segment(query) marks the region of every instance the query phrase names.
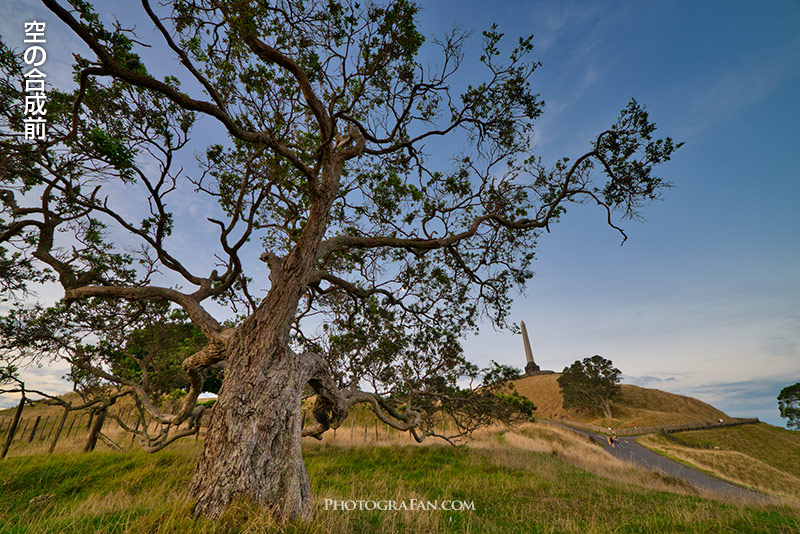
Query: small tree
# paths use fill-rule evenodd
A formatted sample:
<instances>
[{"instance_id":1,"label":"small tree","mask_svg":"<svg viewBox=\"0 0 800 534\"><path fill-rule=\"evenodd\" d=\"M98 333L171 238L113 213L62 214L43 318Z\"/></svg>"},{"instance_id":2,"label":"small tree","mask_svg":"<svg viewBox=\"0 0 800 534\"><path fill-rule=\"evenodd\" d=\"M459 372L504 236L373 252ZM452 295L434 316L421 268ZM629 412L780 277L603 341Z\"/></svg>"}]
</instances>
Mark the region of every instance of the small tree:
<instances>
[{"instance_id":1,"label":"small tree","mask_svg":"<svg viewBox=\"0 0 800 534\"><path fill-rule=\"evenodd\" d=\"M793 385L783 388L777 398L781 417L787 419L787 427L793 429L800 430L800 382Z\"/></svg>"},{"instance_id":2,"label":"small tree","mask_svg":"<svg viewBox=\"0 0 800 534\"><path fill-rule=\"evenodd\" d=\"M605 418L612 419L611 402L620 392L619 378L621 371L613 366L613 362L598 355L576 361L570 366L564 369L563 374L557 379L563 396L563 407L602 411Z\"/></svg>"}]
</instances>

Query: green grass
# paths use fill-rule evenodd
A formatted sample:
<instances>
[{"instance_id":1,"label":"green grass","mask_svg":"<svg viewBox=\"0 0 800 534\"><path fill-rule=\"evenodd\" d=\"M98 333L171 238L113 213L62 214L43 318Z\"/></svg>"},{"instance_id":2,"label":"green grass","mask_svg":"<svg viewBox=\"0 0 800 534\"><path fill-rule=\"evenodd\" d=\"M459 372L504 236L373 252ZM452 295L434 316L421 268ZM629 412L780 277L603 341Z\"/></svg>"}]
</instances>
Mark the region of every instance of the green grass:
<instances>
[{"instance_id":1,"label":"green grass","mask_svg":"<svg viewBox=\"0 0 800 534\"><path fill-rule=\"evenodd\" d=\"M697 448L713 449L736 451L758 459L776 468L800 478L800 432L793 431L763 423L755 425L746 425L713 430L685 432L676 434L675 437L685 445Z\"/></svg>"},{"instance_id":2,"label":"green grass","mask_svg":"<svg viewBox=\"0 0 800 534\"><path fill-rule=\"evenodd\" d=\"M796 498L800 493L800 433L761 423L756 425L747 425L709 430L685 432L674 434L642 437L637 441L651 448L724 479L773 494Z\"/></svg>"},{"instance_id":3,"label":"green grass","mask_svg":"<svg viewBox=\"0 0 800 534\"><path fill-rule=\"evenodd\" d=\"M629 482L622 472L631 468L606 465L609 475L601 476L573 466L554 448L549 454L524 449L526 442L538 446L532 437L508 436L508 444L488 439L483 448L415 447L349 447L309 444L304 450L315 499L314 520L280 527L256 507L240 502L217 522L193 521L183 492L190 479L199 445L191 441L152 455L139 452L12 457L0 463L0 533L227 532L347 533L462 532L487 533L558 532L800 532L800 511L790 506L751 506L702 498L691 494L678 494L646 487L650 476L655 485L658 475L640 474L642 484ZM325 511L324 498L386 500L463 500L475 502L475 512L415 511Z\"/></svg>"}]
</instances>

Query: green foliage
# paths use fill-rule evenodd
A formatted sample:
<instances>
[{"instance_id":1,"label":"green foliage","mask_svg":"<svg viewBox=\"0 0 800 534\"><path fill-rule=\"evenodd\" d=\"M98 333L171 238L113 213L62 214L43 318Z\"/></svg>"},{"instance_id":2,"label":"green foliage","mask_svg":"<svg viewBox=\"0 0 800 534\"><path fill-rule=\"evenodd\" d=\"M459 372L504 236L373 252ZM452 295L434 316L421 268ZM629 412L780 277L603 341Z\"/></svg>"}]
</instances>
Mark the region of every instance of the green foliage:
<instances>
[{"instance_id":1,"label":"green foliage","mask_svg":"<svg viewBox=\"0 0 800 534\"><path fill-rule=\"evenodd\" d=\"M781 417L787 419L787 427L800 430L800 382L790 386L788 386L782 389L777 398Z\"/></svg>"},{"instance_id":2,"label":"green foliage","mask_svg":"<svg viewBox=\"0 0 800 534\"><path fill-rule=\"evenodd\" d=\"M93 128L87 132L84 138L88 145L87 150L92 151L102 158L109 162L115 169L119 171L123 180L131 180L133 175L135 151L126 146L124 141L120 138L111 135L99 128Z\"/></svg>"},{"instance_id":3,"label":"green foliage","mask_svg":"<svg viewBox=\"0 0 800 534\"><path fill-rule=\"evenodd\" d=\"M181 366L183 361L206 345L206 338L188 319L184 313L173 311L161 321L153 322L128 334L125 348L112 362L112 371L121 378L143 382L146 390L156 399L163 396L173 400L185 393L189 384ZM208 375L208 391L217 392L219 387L219 377Z\"/></svg>"},{"instance_id":4,"label":"green foliage","mask_svg":"<svg viewBox=\"0 0 800 534\"><path fill-rule=\"evenodd\" d=\"M506 394L498 393L496 395L501 402L514 410L523 413L532 419L536 408L535 404L527 398L516 392L513 394Z\"/></svg>"},{"instance_id":5,"label":"green foliage","mask_svg":"<svg viewBox=\"0 0 800 534\"><path fill-rule=\"evenodd\" d=\"M613 366L611 361L600 356L596 355L591 357L576 361L570 366L565 368L562 374L557 380L563 397L563 408L569 408L603 411L610 419L610 403L620 392L621 388L619 384L621 371Z\"/></svg>"}]
</instances>

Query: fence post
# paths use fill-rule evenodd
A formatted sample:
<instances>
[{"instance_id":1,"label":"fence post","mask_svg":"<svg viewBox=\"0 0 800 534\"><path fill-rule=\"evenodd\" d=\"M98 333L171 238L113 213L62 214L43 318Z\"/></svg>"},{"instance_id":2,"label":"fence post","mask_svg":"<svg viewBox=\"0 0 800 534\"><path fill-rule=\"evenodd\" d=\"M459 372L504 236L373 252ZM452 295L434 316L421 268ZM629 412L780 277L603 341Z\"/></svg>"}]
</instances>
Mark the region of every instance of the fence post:
<instances>
[{"instance_id":1,"label":"fence post","mask_svg":"<svg viewBox=\"0 0 800 534\"><path fill-rule=\"evenodd\" d=\"M375 430L376 442L380 441L379 440L378 431L378 420L376 417L375 422Z\"/></svg>"},{"instance_id":2,"label":"fence post","mask_svg":"<svg viewBox=\"0 0 800 534\"><path fill-rule=\"evenodd\" d=\"M24 440L24 435L28 426L30 422L30 417L26 418L24 418L24 424L19 434L20 436L20 441Z\"/></svg>"},{"instance_id":3,"label":"fence post","mask_svg":"<svg viewBox=\"0 0 800 534\"><path fill-rule=\"evenodd\" d=\"M35 433L38 427L41 417L42 416L37 416L30 434L30 436L27 443L31 443L33 441Z\"/></svg>"},{"instance_id":4,"label":"fence post","mask_svg":"<svg viewBox=\"0 0 800 534\"><path fill-rule=\"evenodd\" d=\"M5 458L17 428L22 411L25 401L24 392L22 397L12 420L11 424L9 428L8 435L4 445L0 459Z\"/></svg>"},{"instance_id":5,"label":"fence post","mask_svg":"<svg viewBox=\"0 0 800 534\"><path fill-rule=\"evenodd\" d=\"M51 426L47 436L46 439L49 439L56 427L56 421L57 417L55 417L53 422L52 426Z\"/></svg>"},{"instance_id":6,"label":"fence post","mask_svg":"<svg viewBox=\"0 0 800 534\"><path fill-rule=\"evenodd\" d=\"M364 442L368 441L367 440L367 430L368 422L365 417L364 428Z\"/></svg>"},{"instance_id":7,"label":"fence post","mask_svg":"<svg viewBox=\"0 0 800 534\"><path fill-rule=\"evenodd\" d=\"M83 413L79 413L74 416L67 433L67 437L69 437L73 426L76 422L76 418L78 424L77 424L75 433L73 437L77 434L77 430L80 426L80 421L82 418Z\"/></svg>"},{"instance_id":8,"label":"fence post","mask_svg":"<svg viewBox=\"0 0 800 534\"><path fill-rule=\"evenodd\" d=\"M40 435L40 441L43 441L45 436L44 437L44 433L47 428L47 425L50 417L48 414L45 419L43 424L42 427Z\"/></svg>"},{"instance_id":9,"label":"fence post","mask_svg":"<svg viewBox=\"0 0 800 534\"><path fill-rule=\"evenodd\" d=\"M64 413L59 422L58 427L52 441L49 449L48 454L52 454L55 448L60 436L64 426L69 413L69 408L64 406Z\"/></svg>"}]
</instances>

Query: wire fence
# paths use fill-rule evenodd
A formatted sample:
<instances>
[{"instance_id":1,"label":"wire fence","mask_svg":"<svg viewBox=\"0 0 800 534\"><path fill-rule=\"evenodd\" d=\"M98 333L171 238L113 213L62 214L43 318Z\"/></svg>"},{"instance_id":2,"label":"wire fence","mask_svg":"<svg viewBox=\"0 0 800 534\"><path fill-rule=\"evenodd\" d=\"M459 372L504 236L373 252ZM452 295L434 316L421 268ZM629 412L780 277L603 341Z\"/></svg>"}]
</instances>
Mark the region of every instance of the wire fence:
<instances>
[{"instance_id":1,"label":"wire fence","mask_svg":"<svg viewBox=\"0 0 800 534\"><path fill-rule=\"evenodd\" d=\"M570 421L554 422L560 425L569 426L602 434L611 434L610 429L619 436L629 436L646 434L665 433L673 433L697 430L703 430L717 428L722 428L750 424L756 424L761 421L757 418L728 418L721 421L702 421L679 424L652 426L616 428L611 429L591 424ZM539 420L543 422L549 421Z\"/></svg>"},{"instance_id":2,"label":"wire fence","mask_svg":"<svg viewBox=\"0 0 800 534\"><path fill-rule=\"evenodd\" d=\"M31 415L22 415L15 426L13 416L0 416L0 447L6 452L10 448L19 453L24 449L31 450L29 445L37 446L36 451L53 453L58 443L69 441L69 446L63 444L60 450L74 450L92 439L93 424L98 416L96 412L88 411ZM325 433L324 440L339 443L361 444L416 442L410 432L398 430L371 416L354 409L353 414L339 427ZM123 424L138 431L142 430L136 409L118 410L114 414L119 420L113 417L106 417L97 431L104 443L114 449L124 449L133 447L136 442L136 436L123 428ZM436 433L444 435L456 430L455 424L445 419L434 428ZM161 423L156 420L147 420L147 432L154 433L160 431ZM194 436L195 440L205 434L206 426L201 426L200 431ZM303 426L307 423L307 416L304 411Z\"/></svg>"}]
</instances>

